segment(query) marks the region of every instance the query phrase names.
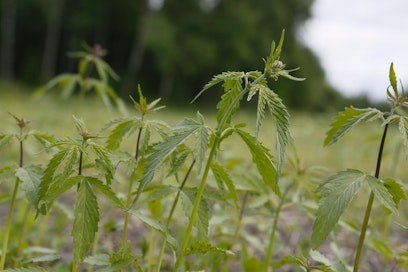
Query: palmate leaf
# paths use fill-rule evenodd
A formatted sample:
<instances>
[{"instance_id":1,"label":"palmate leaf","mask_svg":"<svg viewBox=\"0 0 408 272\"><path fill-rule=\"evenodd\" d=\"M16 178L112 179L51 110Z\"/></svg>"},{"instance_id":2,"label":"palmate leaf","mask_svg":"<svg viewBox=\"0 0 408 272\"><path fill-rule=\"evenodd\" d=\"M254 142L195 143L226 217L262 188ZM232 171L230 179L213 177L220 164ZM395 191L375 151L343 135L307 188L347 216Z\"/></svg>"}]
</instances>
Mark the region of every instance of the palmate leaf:
<instances>
[{"instance_id":1,"label":"palmate leaf","mask_svg":"<svg viewBox=\"0 0 408 272\"><path fill-rule=\"evenodd\" d=\"M217 113L217 120L219 125L224 119L225 121L224 125L230 125L232 117L236 112L239 107L241 101L243 96L243 87L242 85L243 81L241 77L237 79L229 80L225 80L223 85L224 93L221 97L221 99L217 105L218 112ZM225 128L221 127L218 129L222 130Z\"/></svg>"},{"instance_id":2,"label":"palmate leaf","mask_svg":"<svg viewBox=\"0 0 408 272\"><path fill-rule=\"evenodd\" d=\"M323 242L332 230L347 207L367 177L363 172L357 170L349 169L348 170L339 172L329 178L326 182L319 186L316 192L320 194L321 197L319 202L319 206L313 227L311 241L312 239L312 248L315 249Z\"/></svg>"},{"instance_id":3,"label":"palmate leaf","mask_svg":"<svg viewBox=\"0 0 408 272\"><path fill-rule=\"evenodd\" d=\"M286 148L291 138L289 127L289 114L287 109L278 95L274 92L268 88L261 88L259 91L259 99L265 99L272 116L274 122L276 133L277 166L276 177L277 181L279 179L282 166L284 159Z\"/></svg>"},{"instance_id":4,"label":"palmate leaf","mask_svg":"<svg viewBox=\"0 0 408 272\"><path fill-rule=\"evenodd\" d=\"M132 117L128 118L124 118L116 119L106 125L101 129L104 130L110 127L114 127L113 128L107 138L106 144L107 148L114 150L118 148L126 135L130 135L133 133L142 126L142 121L137 118Z\"/></svg>"},{"instance_id":5,"label":"palmate leaf","mask_svg":"<svg viewBox=\"0 0 408 272\"><path fill-rule=\"evenodd\" d=\"M189 118L185 119L173 128L173 133L164 138L162 142L160 142L153 146L154 151L146 158L147 164L146 162L145 170L141 179L139 182L139 186L135 197L132 203L130 208L134 205L137 200L145 187L153 178L156 170L160 165L163 161L166 158L176 150L178 146L184 142L187 138L196 132L204 126Z\"/></svg>"},{"instance_id":6,"label":"palmate leaf","mask_svg":"<svg viewBox=\"0 0 408 272\"><path fill-rule=\"evenodd\" d=\"M268 149L259 142L252 136L246 132L237 128L236 131L237 133L246 144L250 150L253 160L256 165L259 172L265 184L266 184L278 195L280 195L280 190L278 186L276 178L277 174L276 169L273 162L272 157Z\"/></svg>"},{"instance_id":7,"label":"palmate leaf","mask_svg":"<svg viewBox=\"0 0 408 272\"><path fill-rule=\"evenodd\" d=\"M378 119L383 119L383 113L377 109L373 108L359 109L352 107L350 107L339 113L339 114L332 123L330 130L326 132L326 137L324 142L324 146L330 145L336 142L347 133L355 126L364 120L368 121L372 121Z\"/></svg>"},{"instance_id":8,"label":"palmate leaf","mask_svg":"<svg viewBox=\"0 0 408 272\"><path fill-rule=\"evenodd\" d=\"M74 264L78 265L84 259L90 248L95 238L95 235L98 229L99 215L99 209L97 200L89 181L85 176L80 184L75 203L74 214L74 221L71 235L73 236L73 250Z\"/></svg>"},{"instance_id":9,"label":"palmate leaf","mask_svg":"<svg viewBox=\"0 0 408 272\"><path fill-rule=\"evenodd\" d=\"M218 84L227 80L235 80L235 81L243 78L246 75L242 72L224 72L222 73L217 75L213 77L211 81L206 84L203 88L195 97L192 101L191 103L192 103L207 90L212 87Z\"/></svg>"},{"instance_id":10,"label":"palmate leaf","mask_svg":"<svg viewBox=\"0 0 408 272\"><path fill-rule=\"evenodd\" d=\"M209 208L208 203L205 197L202 197L199 205L198 210L197 216L193 222L196 229L199 237L203 238L203 239L208 237L208 231L210 215L209 214ZM182 201L184 211L186 216L189 217L191 216L193 208L197 193L197 189L189 189L185 188L182 192L180 196Z\"/></svg>"},{"instance_id":11,"label":"palmate leaf","mask_svg":"<svg viewBox=\"0 0 408 272\"><path fill-rule=\"evenodd\" d=\"M46 167L44 175L40 185L39 196L40 200L46 197L49 188L56 180L65 180L74 172L77 165L79 158L80 150L77 145L73 145L69 147L60 151L53 156Z\"/></svg>"}]
</instances>

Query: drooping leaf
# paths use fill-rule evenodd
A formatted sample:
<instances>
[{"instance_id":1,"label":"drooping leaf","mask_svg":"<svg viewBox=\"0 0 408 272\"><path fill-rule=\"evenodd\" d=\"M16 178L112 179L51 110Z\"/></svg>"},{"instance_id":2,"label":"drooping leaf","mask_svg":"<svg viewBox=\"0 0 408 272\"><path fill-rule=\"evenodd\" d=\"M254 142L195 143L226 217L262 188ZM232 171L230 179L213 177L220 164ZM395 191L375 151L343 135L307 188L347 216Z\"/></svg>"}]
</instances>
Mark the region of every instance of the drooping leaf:
<instances>
[{"instance_id":1,"label":"drooping leaf","mask_svg":"<svg viewBox=\"0 0 408 272\"><path fill-rule=\"evenodd\" d=\"M383 119L383 113L377 109L373 108L359 109L352 107L350 107L339 113L339 114L331 124L330 130L326 132L326 137L324 142L324 146L330 145L336 142L358 124L364 120L368 121L372 121L378 119Z\"/></svg>"},{"instance_id":2,"label":"drooping leaf","mask_svg":"<svg viewBox=\"0 0 408 272\"><path fill-rule=\"evenodd\" d=\"M366 179L368 183L376 198L380 201L382 205L393 213L398 215L398 211L395 203L393 197L382 182L378 179L372 176L367 175Z\"/></svg>"},{"instance_id":3,"label":"drooping leaf","mask_svg":"<svg viewBox=\"0 0 408 272\"><path fill-rule=\"evenodd\" d=\"M266 184L278 195L280 195L280 190L276 181L276 169L274 165L272 156L267 148L259 142L252 136L246 132L240 129L236 129L237 134L238 134L249 148L252 155L252 158L257 167L258 170L265 184Z\"/></svg>"},{"instance_id":4,"label":"drooping leaf","mask_svg":"<svg viewBox=\"0 0 408 272\"><path fill-rule=\"evenodd\" d=\"M246 75L242 72L224 72L222 73L217 75L213 77L211 81L206 84L203 88L195 97L192 101L191 103L193 103L198 97L202 95L203 92L216 85L227 80L237 80L242 78Z\"/></svg>"},{"instance_id":5,"label":"drooping leaf","mask_svg":"<svg viewBox=\"0 0 408 272\"><path fill-rule=\"evenodd\" d=\"M214 160L211 165L211 169L213 173L216 180L220 183L222 183L226 185L230 193L235 205L236 209L239 210L239 206L238 195L235 186L228 173L223 167L216 162Z\"/></svg>"},{"instance_id":6,"label":"drooping leaf","mask_svg":"<svg viewBox=\"0 0 408 272\"><path fill-rule=\"evenodd\" d=\"M71 235L73 236L73 250L74 264L78 265L81 261L82 262L89 250L95 238L95 235L98 230L99 214L99 209L97 200L95 195L87 179L84 179L80 184L75 203L74 214L74 221Z\"/></svg>"},{"instance_id":7,"label":"drooping leaf","mask_svg":"<svg viewBox=\"0 0 408 272\"><path fill-rule=\"evenodd\" d=\"M47 148L52 144L55 142L55 137L49 134L35 131L33 131L28 134L32 135L44 148Z\"/></svg>"},{"instance_id":8,"label":"drooping leaf","mask_svg":"<svg viewBox=\"0 0 408 272\"><path fill-rule=\"evenodd\" d=\"M125 207L125 205L123 203L112 190L109 186L105 184L100 180L96 178L90 177L83 177L93 186L91 187L95 188L108 198L114 204L119 208L124 209Z\"/></svg>"},{"instance_id":9,"label":"drooping leaf","mask_svg":"<svg viewBox=\"0 0 408 272\"><path fill-rule=\"evenodd\" d=\"M198 208L198 212L194 222L193 221L194 225L197 230L199 237L203 238L207 238L208 234L209 221L210 217L209 212L209 207L205 197L202 197ZM193 208L197 193L197 189L184 189L181 194L181 198L183 206L184 211L187 217L191 216Z\"/></svg>"},{"instance_id":10,"label":"drooping leaf","mask_svg":"<svg viewBox=\"0 0 408 272\"><path fill-rule=\"evenodd\" d=\"M128 212L133 215L135 216L150 227L160 232L165 235L166 239L166 240L173 248L173 249L177 248L177 241L171 234L169 230L165 226L155 219L138 211L129 210Z\"/></svg>"},{"instance_id":11,"label":"drooping leaf","mask_svg":"<svg viewBox=\"0 0 408 272\"><path fill-rule=\"evenodd\" d=\"M360 188L367 176L363 172L352 169L347 170L338 172L338 173L328 178L326 182L319 186L316 192L320 194L321 197L318 205L318 209L315 221L313 227L311 241L312 239L312 248L315 249L323 242L332 230L347 207Z\"/></svg>"},{"instance_id":12,"label":"drooping leaf","mask_svg":"<svg viewBox=\"0 0 408 272\"><path fill-rule=\"evenodd\" d=\"M407 196L404 189L403 185L399 183L395 180L390 178L388 178L384 180L384 185L385 187L391 195L396 206L397 209L400 201L400 200L405 199L403 200L407 199Z\"/></svg>"}]
</instances>

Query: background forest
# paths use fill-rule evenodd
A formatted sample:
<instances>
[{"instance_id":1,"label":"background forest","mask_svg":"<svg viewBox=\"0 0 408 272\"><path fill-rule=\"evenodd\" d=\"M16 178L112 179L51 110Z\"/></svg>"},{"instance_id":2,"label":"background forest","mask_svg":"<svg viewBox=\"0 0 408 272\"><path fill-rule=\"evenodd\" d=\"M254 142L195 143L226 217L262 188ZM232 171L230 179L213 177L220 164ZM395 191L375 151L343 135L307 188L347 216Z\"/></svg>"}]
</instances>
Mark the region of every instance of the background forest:
<instances>
[{"instance_id":1,"label":"background forest","mask_svg":"<svg viewBox=\"0 0 408 272\"><path fill-rule=\"evenodd\" d=\"M287 31L283 60L290 67L302 67L296 74L308 80L300 87L289 81L279 83L278 93L289 107L310 110L319 110L338 109L350 104L363 105L368 101L365 97L354 98L352 102L345 99L325 81L324 72L317 58L311 50L303 45L298 37L304 23L311 16L310 11L314 0L260 0L255 2L250 0L186 0L182 1L166 0L140 0L136 1L122 0L111 1L89 0L43 0L25 1L1 0L1 49L0 47L1 80L21 82L33 87L41 85L57 74L65 72L71 72L77 69L77 60L69 57L66 53L83 50L84 43L90 46L98 44L107 50L105 59L119 75L120 79L110 83L119 95L126 98L136 90L136 86L140 83L148 95L161 97L168 103L184 103L190 101L212 76L222 71L233 71L259 69L263 64L258 57L267 55L273 37L279 36L283 28Z\"/></svg>"}]
</instances>

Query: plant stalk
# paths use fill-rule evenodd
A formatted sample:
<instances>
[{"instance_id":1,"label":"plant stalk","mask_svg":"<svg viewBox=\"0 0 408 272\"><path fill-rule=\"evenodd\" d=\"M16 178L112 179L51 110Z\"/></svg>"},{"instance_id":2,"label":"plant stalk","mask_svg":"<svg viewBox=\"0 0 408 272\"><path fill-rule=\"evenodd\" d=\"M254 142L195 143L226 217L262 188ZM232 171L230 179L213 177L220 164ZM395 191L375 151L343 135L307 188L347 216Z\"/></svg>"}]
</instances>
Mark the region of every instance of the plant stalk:
<instances>
[{"instance_id":1,"label":"plant stalk","mask_svg":"<svg viewBox=\"0 0 408 272\"><path fill-rule=\"evenodd\" d=\"M293 183L292 182L285 190L283 194L279 204L276 209L273 225L273 226L269 240L269 243L266 256L265 259L265 272L268 272L268 268L270 263L271 263L273 253L273 249L276 232L278 223L280 217L280 213L285 202L285 198L287 195L290 189L293 185Z\"/></svg>"},{"instance_id":2,"label":"plant stalk","mask_svg":"<svg viewBox=\"0 0 408 272\"><path fill-rule=\"evenodd\" d=\"M173 202L166 224L166 228L169 228L170 224L171 221L176 207L181 193L195 164L196 160L194 159L189 168L180 186L176 196ZM164 237L165 239L162 243L160 253L156 270L156 272L160 272L162 260L163 258L164 252L167 242L167 237L166 233L164 233Z\"/></svg>"},{"instance_id":3,"label":"plant stalk","mask_svg":"<svg viewBox=\"0 0 408 272\"><path fill-rule=\"evenodd\" d=\"M11 201L7 218L7 222L2 245L2 249L0 261L0 271L4 270L7 252L9 236L10 236L12 221L13 214L17 196L18 188L19 188L20 180L19 178L16 178L14 189L12 195ZM19 137L20 151L19 166L23 168L23 140L22 129L20 126L20 133Z\"/></svg>"},{"instance_id":4,"label":"plant stalk","mask_svg":"<svg viewBox=\"0 0 408 272\"><path fill-rule=\"evenodd\" d=\"M363 249L364 243L365 238L371 212L374 200L374 193L371 191L366 209L364 217L363 224L361 229L360 236L355 257L355 260L353 272L358 272ZM375 175L376 178L379 178L380 171L384 146L389 124L387 123L384 128L384 129L379 149L376 166ZM393 110L392 109L391 114L392 115L393 114Z\"/></svg>"}]
</instances>

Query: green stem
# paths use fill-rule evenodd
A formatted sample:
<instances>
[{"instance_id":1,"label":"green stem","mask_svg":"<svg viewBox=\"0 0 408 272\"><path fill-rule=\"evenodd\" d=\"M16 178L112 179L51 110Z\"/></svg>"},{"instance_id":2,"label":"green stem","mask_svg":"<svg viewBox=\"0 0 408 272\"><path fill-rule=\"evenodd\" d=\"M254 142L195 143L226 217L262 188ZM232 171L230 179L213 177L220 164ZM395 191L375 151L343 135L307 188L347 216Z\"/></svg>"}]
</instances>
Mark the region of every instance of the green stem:
<instances>
[{"instance_id":1,"label":"green stem","mask_svg":"<svg viewBox=\"0 0 408 272\"><path fill-rule=\"evenodd\" d=\"M375 193L371 192L369 198L364 217L363 223L360 234L359 241L357 247L353 272L358 272L361 258L362 254L362 251L367 230L370 216L374 200L374 194ZM383 151L384 147L389 124L387 123L384 128L379 150L377 160L375 175L376 178L379 178L380 171ZM393 113L393 110L392 108L390 115L394 114Z\"/></svg>"},{"instance_id":2,"label":"green stem","mask_svg":"<svg viewBox=\"0 0 408 272\"><path fill-rule=\"evenodd\" d=\"M136 166L134 170L133 170L129 181L127 193L126 207L129 207L131 203L132 198L132 194L133 182L136 172ZM127 241L127 233L129 221L129 213L125 212L124 224L123 228L122 241L122 246L125 246ZM135 154L134 156L136 163L137 166L139 157L140 141L141 135L143 128L144 127L141 127L138 132L138 134L136 140L136 145ZM144 116L142 113L141 121L143 122Z\"/></svg>"},{"instance_id":3,"label":"green stem","mask_svg":"<svg viewBox=\"0 0 408 272\"><path fill-rule=\"evenodd\" d=\"M192 170L194 165L195 165L196 160L194 159L189 168L180 186L176 196L173 202L168 218L166 224L166 229L168 229L174 213L176 207L181 193ZM165 239L162 243L160 252L159 257L158 264L156 270L156 272L160 272L162 260L167 242L167 237L166 233L164 233L164 237Z\"/></svg>"},{"instance_id":4,"label":"green stem","mask_svg":"<svg viewBox=\"0 0 408 272\"><path fill-rule=\"evenodd\" d=\"M3 271L5 266L5 262L7 253L8 242L10 234L12 222L13 213L16 200L17 193L20 181L17 177L15 184L12 196L8 214L6 228L4 234L4 238L2 246L2 252L0 262L0 271Z\"/></svg>"},{"instance_id":5,"label":"green stem","mask_svg":"<svg viewBox=\"0 0 408 272\"><path fill-rule=\"evenodd\" d=\"M14 188L12 195L11 201L7 218L7 222L2 245L2 249L0 261L0 271L4 270L7 252L9 236L10 236L12 221L13 214L15 205L20 181L17 177L16 180ZM23 130L21 126L20 128L19 141L20 146L20 150L19 167L23 167Z\"/></svg>"},{"instance_id":6,"label":"green stem","mask_svg":"<svg viewBox=\"0 0 408 272\"><path fill-rule=\"evenodd\" d=\"M285 198L293 184L293 183L287 187L284 192L281 199L279 204L277 207L276 212L274 218L273 226L269 240L269 243L266 256L265 259L265 272L268 272L268 268L270 263L271 263L273 253L273 249L276 232L279 219L281 210L283 206L285 199Z\"/></svg>"},{"instance_id":7,"label":"green stem","mask_svg":"<svg viewBox=\"0 0 408 272\"><path fill-rule=\"evenodd\" d=\"M230 104L227 109L225 113L220 121L217 126L215 137L210 153L207 159L207 163L205 168L203 174L197 193L192 212L186 232L175 265L175 272L179 269L181 263L184 257L184 253L187 247L192 230L195 219L197 215L199 206L205 186L209 171L211 167L211 163L216 153L216 151L221 140L222 133L225 125L230 117L232 112L234 108L237 104L248 91L250 86L257 83L265 77L265 73L259 77L252 82L251 84L246 77L245 86L243 90L238 94Z\"/></svg>"},{"instance_id":8,"label":"green stem","mask_svg":"<svg viewBox=\"0 0 408 272\"><path fill-rule=\"evenodd\" d=\"M220 139L221 138L216 136L208 158L206 166L204 170L203 174L197 193L193 208L183 241L181 245L177 259L175 265L175 271L177 271L184 257L184 254L187 247L192 230L195 219L197 215L199 206L205 186L206 182L209 172L212 160L215 155Z\"/></svg>"}]
</instances>

